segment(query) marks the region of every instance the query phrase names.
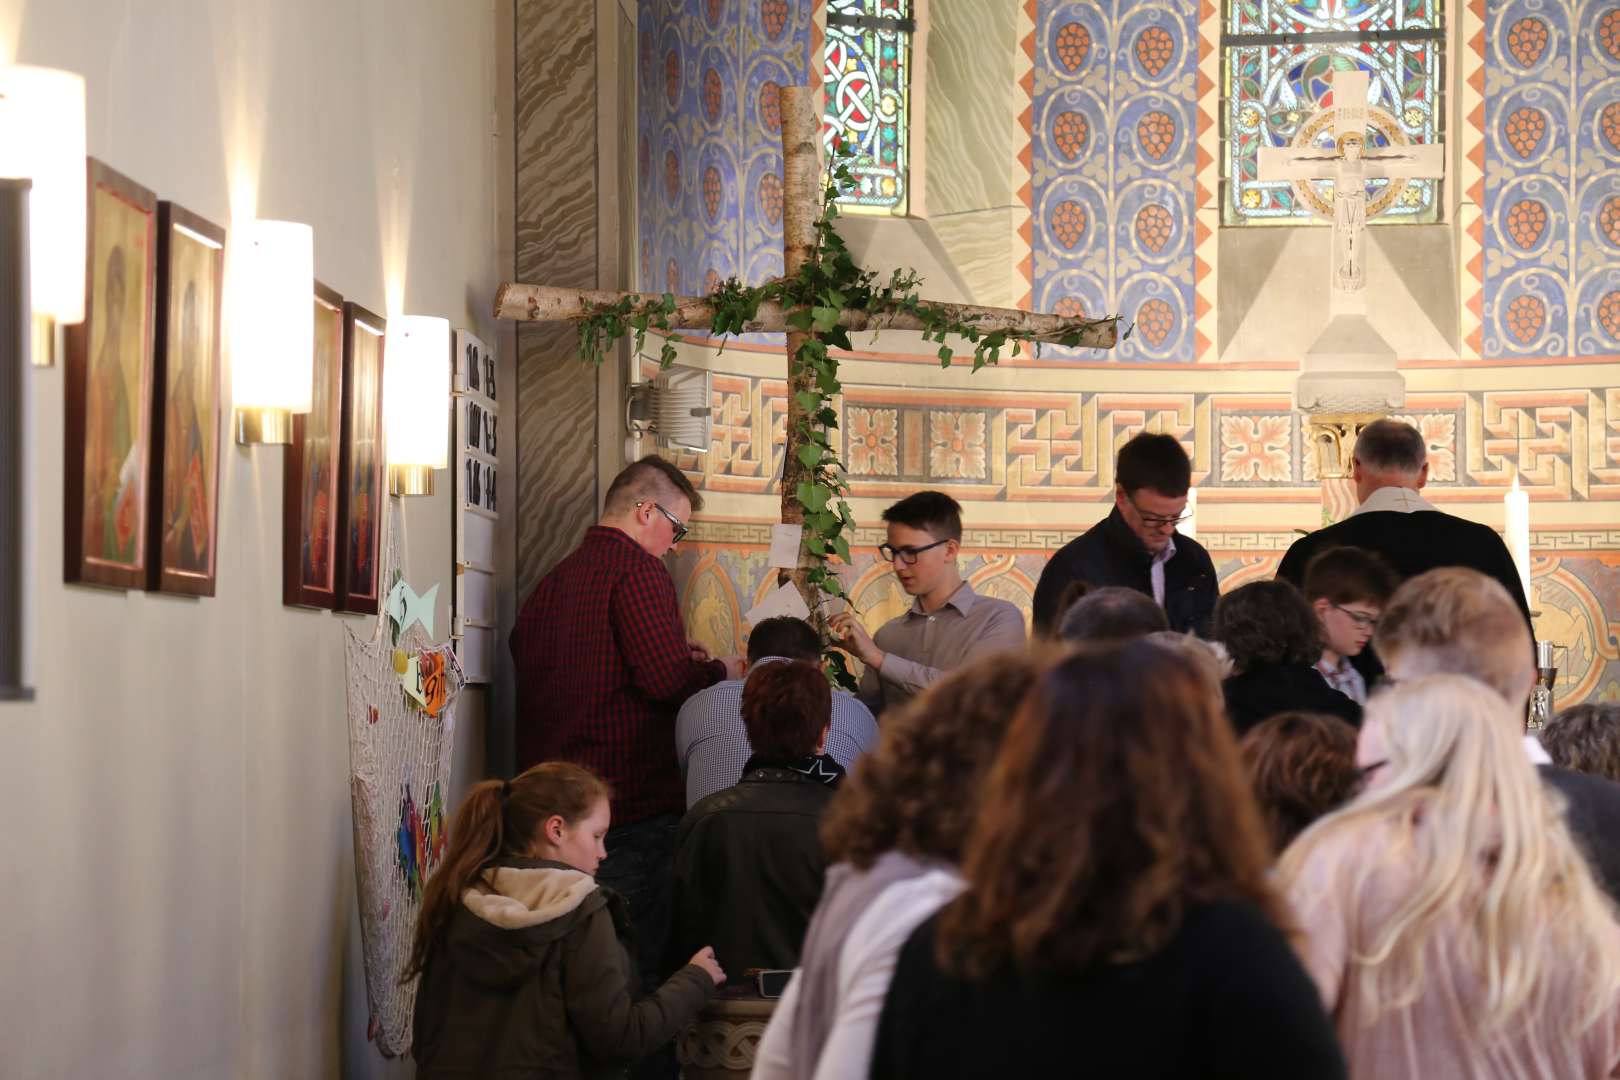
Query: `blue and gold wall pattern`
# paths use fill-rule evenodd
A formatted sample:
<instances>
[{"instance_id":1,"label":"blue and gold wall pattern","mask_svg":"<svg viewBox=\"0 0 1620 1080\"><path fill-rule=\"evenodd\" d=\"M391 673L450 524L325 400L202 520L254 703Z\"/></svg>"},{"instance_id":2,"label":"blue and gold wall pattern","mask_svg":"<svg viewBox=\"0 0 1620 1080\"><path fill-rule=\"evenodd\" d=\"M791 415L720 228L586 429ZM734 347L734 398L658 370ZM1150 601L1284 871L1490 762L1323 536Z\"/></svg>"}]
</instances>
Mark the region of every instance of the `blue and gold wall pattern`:
<instances>
[{"instance_id":1,"label":"blue and gold wall pattern","mask_svg":"<svg viewBox=\"0 0 1620 1080\"><path fill-rule=\"evenodd\" d=\"M1034 309L1069 315L1126 312L1135 320L1137 330L1110 355L1120 360L1189 361L1194 360L1194 183L1196 154L1197 2L1148 3L1143 0L1105 0L1101 3L1042 0L1036 12L1032 129L1032 276Z\"/></svg>"},{"instance_id":2,"label":"blue and gold wall pattern","mask_svg":"<svg viewBox=\"0 0 1620 1080\"><path fill-rule=\"evenodd\" d=\"M1611 0L1487 0L1485 46L1485 159L1483 356L1494 358L1607 355L1620 352L1620 7Z\"/></svg>"},{"instance_id":3,"label":"blue and gold wall pattern","mask_svg":"<svg viewBox=\"0 0 1620 1080\"><path fill-rule=\"evenodd\" d=\"M812 0L641 0L639 8L638 78L638 219L640 242L639 288L683 294L699 294L730 275L753 284L781 274L782 190L780 87L804 81L812 34Z\"/></svg>"}]
</instances>

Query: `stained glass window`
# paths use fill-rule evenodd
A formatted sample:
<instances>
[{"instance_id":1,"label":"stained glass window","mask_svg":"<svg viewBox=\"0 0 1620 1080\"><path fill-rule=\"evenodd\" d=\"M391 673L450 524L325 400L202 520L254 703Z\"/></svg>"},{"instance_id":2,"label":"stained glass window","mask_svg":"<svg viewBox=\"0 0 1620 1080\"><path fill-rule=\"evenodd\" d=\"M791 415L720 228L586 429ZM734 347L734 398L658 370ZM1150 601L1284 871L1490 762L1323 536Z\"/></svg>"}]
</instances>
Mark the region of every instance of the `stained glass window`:
<instances>
[{"instance_id":1,"label":"stained glass window","mask_svg":"<svg viewBox=\"0 0 1620 1080\"><path fill-rule=\"evenodd\" d=\"M911 40L915 25L912 15L912 0L828 0L823 82L826 106L822 135L829 148L836 137L857 153L851 166L857 188L839 200L846 209L904 215L908 205L909 72Z\"/></svg>"},{"instance_id":2,"label":"stained glass window","mask_svg":"<svg viewBox=\"0 0 1620 1080\"><path fill-rule=\"evenodd\" d=\"M1445 20L1443 0L1227 0L1223 29L1224 89L1223 221L1227 224L1300 224L1312 215L1287 181L1262 181L1258 178L1257 149L1264 144L1287 147L1315 112L1332 104L1331 71L1363 69L1369 73L1369 148L1386 146L1400 138L1413 143L1441 143L1445 124L1444 80ZM1414 178L1376 222L1431 222L1437 219L1441 181ZM1331 150L1334 143L1330 124L1313 141ZM1369 204L1389 181L1368 181ZM1321 181L1321 190L1331 192L1331 181Z\"/></svg>"}]
</instances>

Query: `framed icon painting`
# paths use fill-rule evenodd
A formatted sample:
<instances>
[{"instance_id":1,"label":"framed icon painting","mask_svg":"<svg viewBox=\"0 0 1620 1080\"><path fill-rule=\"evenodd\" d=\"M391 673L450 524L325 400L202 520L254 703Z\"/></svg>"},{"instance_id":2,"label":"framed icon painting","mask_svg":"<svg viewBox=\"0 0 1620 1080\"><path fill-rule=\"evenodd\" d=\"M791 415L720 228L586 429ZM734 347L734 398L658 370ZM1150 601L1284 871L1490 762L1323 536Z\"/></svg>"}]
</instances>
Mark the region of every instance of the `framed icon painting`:
<instances>
[{"instance_id":1,"label":"framed icon painting","mask_svg":"<svg viewBox=\"0 0 1620 1080\"><path fill-rule=\"evenodd\" d=\"M336 609L339 597L338 520L340 458L343 411L345 317L342 296L317 281L314 294L314 377L311 412L294 416L292 441L287 452L284 474L283 551L284 604L295 606Z\"/></svg>"},{"instance_id":2,"label":"framed icon painting","mask_svg":"<svg viewBox=\"0 0 1620 1080\"><path fill-rule=\"evenodd\" d=\"M158 205L154 380L157 391L153 422L149 551L148 587L154 590L200 596L214 596L216 579L221 415L221 322L226 230L168 201Z\"/></svg>"},{"instance_id":3,"label":"framed icon painting","mask_svg":"<svg viewBox=\"0 0 1620 1080\"><path fill-rule=\"evenodd\" d=\"M386 470L383 421L383 374L386 321L352 301L343 303L344 342L342 384L342 419L339 476L339 561L341 593L340 611L374 615L380 610L380 539L384 523Z\"/></svg>"},{"instance_id":4,"label":"framed icon painting","mask_svg":"<svg viewBox=\"0 0 1620 1080\"><path fill-rule=\"evenodd\" d=\"M64 428L64 577L67 582L140 589L148 587L151 456L158 207L155 194L92 158L88 162L85 321L68 328Z\"/></svg>"}]
</instances>

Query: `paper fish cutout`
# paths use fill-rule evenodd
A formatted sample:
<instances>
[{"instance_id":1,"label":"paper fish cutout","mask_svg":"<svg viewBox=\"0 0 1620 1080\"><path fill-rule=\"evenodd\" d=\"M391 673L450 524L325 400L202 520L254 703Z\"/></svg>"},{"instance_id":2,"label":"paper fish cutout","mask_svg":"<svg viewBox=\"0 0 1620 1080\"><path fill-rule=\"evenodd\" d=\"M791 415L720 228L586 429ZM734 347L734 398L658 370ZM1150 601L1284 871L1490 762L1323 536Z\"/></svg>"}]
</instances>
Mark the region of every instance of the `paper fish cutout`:
<instances>
[{"instance_id":1,"label":"paper fish cutout","mask_svg":"<svg viewBox=\"0 0 1620 1080\"><path fill-rule=\"evenodd\" d=\"M426 593L419 595L401 578L389 593L386 600L385 611L395 624L395 640L414 622L420 623L430 639L434 636L434 621L436 597L439 586L435 584Z\"/></svg>"}]
</instances>

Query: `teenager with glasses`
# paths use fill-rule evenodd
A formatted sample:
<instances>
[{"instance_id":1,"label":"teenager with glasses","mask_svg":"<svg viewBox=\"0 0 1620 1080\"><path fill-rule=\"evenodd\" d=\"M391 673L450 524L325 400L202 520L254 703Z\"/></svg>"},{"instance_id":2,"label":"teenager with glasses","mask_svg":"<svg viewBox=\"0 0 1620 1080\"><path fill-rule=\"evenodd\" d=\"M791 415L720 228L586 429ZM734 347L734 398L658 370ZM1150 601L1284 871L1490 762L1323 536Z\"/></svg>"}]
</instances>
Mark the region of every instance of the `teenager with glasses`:
<instances>
[{"instance_id":1,"label":"teenager with glasses","mask_svg":"<svg viewBox=\"0 0 1620 1080\"><path fill-rule=\"evenodd\" d=\"M685 808L684 784L674 750L676 712L688 697L724 679L742 677L741 657L714 658L687 638L674 584L661 558L679 541L702 500L682 472L662 459L650 456L623 469L606 493L602 515L576 548L543 578L524 605L510 639L518 692L515 732L516 766L520 771L544 761L568 761L587 766L610 785L612 825L597 878L628 900L644 991L655 990L670 926L670 878L678 822Z\"/></svg>"},{"instance_id":2,"label":"teenager with glasses","mask_svg":"<svg viewBox=\"0 0 1620 1080\"><path fill-rule=\"evenodd\" d=\"M957 563L962 532L960 504L940 491L920 491L884 510L888 538L879 548L880 556L891 563L902 590L913 599L910 608L871 635L855 612L845 610L828 621L843 646L865 665L858 696L875 714L909 701L945 672L965 665L978 655L1021 647L1026 638L1023 614L1011 602L977 594L961 576Z\"/></svg>"},{"instance_id":3,"label":"teenager with glasses","mask_svg":"<svg viewBox=\"0 0 1620 1080\"><path fill-rule=\"evenodd\" d=\"M1370 681L1353 663L1373 637L1381 611L1399 584L1393 572L1379 555L1359 548L1341 547L1326 550L1313 558L1305 573L1303 592L1318 621L1322 643L1322 654L1315 666L1331 687L1360 704L1366 704Z\"/></svg>"},{"instance_id":4,"label":"teenager with glasses","mask_svg":"<svg viewBox=\"0 0 1620 1080\"><path fill-rule=\"evenodd\" d=\"M1062 612L1058 602L1072 582L1083 581L1095 588L1121 585L1149 596L1164 609L1172 630L1206 634L1218 593L1216 573L1207 551L1196 541L1175 531L1185 518L1192 466L1178 439L1170 435L1143 432L1126 443L1118 453L1113 508L1107 517L1057 552L1042 572L1034 599L1034 622L1038 633L1055 634Z\"/></svg>"}]
</instances>

